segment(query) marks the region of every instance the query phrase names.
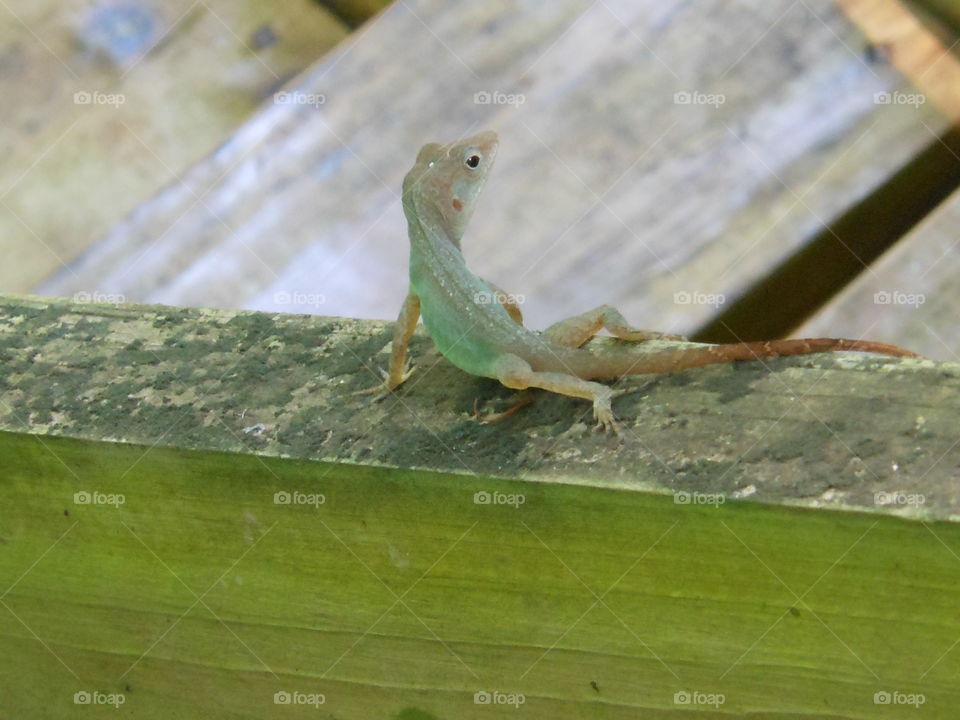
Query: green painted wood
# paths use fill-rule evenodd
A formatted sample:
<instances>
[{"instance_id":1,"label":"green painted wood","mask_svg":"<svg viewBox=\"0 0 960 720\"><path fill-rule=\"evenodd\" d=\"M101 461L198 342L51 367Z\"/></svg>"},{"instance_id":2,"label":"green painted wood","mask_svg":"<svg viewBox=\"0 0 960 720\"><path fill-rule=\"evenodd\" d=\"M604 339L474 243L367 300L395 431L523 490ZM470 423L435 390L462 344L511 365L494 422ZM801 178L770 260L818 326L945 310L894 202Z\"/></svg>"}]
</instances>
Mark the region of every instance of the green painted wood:
<instances>
[{"instance_id":1,"label":"green painted wood","mask_svg":"<svg viewBox=\"0 0 960 720\"><path fill-rule=\"evenodd\" d=\"M74 692L122 695L124 711L135 717L285 717L273 701L279 691L323 696L324 704L292 715L343 718L489 718L490 708L474 704L474 693L495 691L523 695L522 717L662 717L682 714L674 693L723 695L722 714L762 711L764 717L901 717L905 709L874 705L877 691L924 695L923 717L947 717L960 699L955 681L960 655L947 652L960 631L957 615L960 532L952 522L921 525L900 519L729 502L721 506L676 505L671 498L641 493L422 472L391 471L234 455L142 447L2 434L0 448L14 463L3 473L0 578L20 580L3 597L3 710L11 717L77 717ZM123 505L76 505L74 492L122 493ZM520 507L474 504L477 491L523 495ZM323 496L323 504L275 504L277 491Z\"/></svg>"}]
</instances>

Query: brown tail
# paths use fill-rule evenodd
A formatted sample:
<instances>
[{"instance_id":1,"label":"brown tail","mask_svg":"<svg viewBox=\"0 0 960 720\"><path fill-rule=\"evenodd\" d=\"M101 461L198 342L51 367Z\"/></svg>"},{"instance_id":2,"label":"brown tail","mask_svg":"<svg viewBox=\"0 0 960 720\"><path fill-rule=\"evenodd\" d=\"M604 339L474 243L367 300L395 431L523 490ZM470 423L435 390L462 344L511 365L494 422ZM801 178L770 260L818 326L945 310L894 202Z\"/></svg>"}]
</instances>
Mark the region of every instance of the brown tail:
<instances>
[{"instance_id":1,"label":"brown tail","mask_svg":"<svg viewBox=\"0 0 960 720\"><path fill-rule=\"evenodd\" d=\"M605 352L594 355L592 367L583 377L599 378L627 375L674 372L707 365L836 351L855 351L901 357L922 357L914 352L895 346L876 342L834 338L807 338L710 345L664 351L647 355L629 355L618 348L619 352Z\"/></svg>"}]
</instances>

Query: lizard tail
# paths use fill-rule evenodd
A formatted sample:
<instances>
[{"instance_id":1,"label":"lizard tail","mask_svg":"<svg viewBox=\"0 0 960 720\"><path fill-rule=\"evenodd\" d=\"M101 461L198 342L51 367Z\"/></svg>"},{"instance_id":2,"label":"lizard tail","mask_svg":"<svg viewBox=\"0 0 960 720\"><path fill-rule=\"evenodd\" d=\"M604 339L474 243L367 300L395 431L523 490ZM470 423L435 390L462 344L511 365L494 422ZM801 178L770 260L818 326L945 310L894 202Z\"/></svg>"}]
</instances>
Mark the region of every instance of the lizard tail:
<instances>
[{"instance_id":1,"label":"lizard tail","mask_svg":"<svg viewBox=\"0 0 960 720\"><path fill-rule=\"evenodd\" d=\"M836 351L854 351L901 357L922 357L916 353L893 345L876 342L836 338L805 338L712 345L705 345L667 350L644 355L623 352L621 347L618 352L596 353L588 364L592 366L583 378L598 378L631 375L674 372L707 365Z\"/></svg>"}]
</instances>

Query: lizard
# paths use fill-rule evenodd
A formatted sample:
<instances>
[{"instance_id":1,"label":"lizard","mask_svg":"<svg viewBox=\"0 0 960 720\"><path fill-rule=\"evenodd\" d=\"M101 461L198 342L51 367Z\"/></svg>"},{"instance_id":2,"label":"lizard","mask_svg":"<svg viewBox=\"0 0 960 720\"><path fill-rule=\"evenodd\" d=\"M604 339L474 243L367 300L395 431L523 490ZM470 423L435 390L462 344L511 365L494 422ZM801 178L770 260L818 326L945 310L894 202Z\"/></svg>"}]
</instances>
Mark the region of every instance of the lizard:
<instances>
[{"instance_id":1,"label":"lizard","mask_svg":"<svg viewBox=\"0 0 960 720\"><path fill-rule=\"evenodd\" d=\"M409 288L394 328L389 369L378 386L363 391L386 395L404 382L414 370L407 365L408 345L421 316L428 333L442 355L457 367L473 375L495 379L511 389L537 388L592 401L596 428L620 434L611 409L611 400L622 392L595 380L630 375L674 372L707 365L834 351L855 351L916 358L916 353L883 343L839 338L784 339L726 344L699 344L663 349L640 355L617 344L601 348L584 345L602 329L623 341L684 340L679 336L633 328L617 309L607 304L556 323L540 333L525 327L517 301L495 285L478 277L467 268L460 243L496 157L499 141L496 133L488 130L449 144L428 143L420 149L413 167L403 179L402 204L410 235Z\"/></svg>"}]
</instances>

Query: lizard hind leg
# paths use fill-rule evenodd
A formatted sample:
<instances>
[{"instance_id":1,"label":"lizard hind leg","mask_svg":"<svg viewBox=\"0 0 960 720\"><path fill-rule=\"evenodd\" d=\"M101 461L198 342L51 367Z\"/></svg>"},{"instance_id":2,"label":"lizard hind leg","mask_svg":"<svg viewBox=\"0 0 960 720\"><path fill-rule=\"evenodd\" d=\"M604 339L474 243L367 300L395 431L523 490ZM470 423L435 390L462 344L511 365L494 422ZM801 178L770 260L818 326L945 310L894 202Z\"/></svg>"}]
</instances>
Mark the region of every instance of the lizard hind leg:
<instances>
[{"instance_id":1,"label":"lizard hind leg","mask_svg":"<svg viewBox=\"0 0 960 720\"><path fill-rule=\"evenodd\" d=\"M617 394L608 385L582 379L574 375L560 372L542 372L534 371L527 361L516 355L504 354L495 361L493 368L496 378L507 387L520 390L533 387L543 389L560 394L591 400L593 404L594 415L597 422L595 429L609 431L620 434L612 412L611 401Z\"/></svg>"},{"instance_id":2,"label":"lizard hind leg","mask_svg":"<svg viewBox=\"0 0 960 720\"><path fill-rule=\"evenodd\" d=\"M543 334L547 339L559 345L575 348L581 346L597 334L601 329L605 329L614 336L627 341L640 342L653 339L676 340L684 340L682 336L643 330L632 327L617 309L609 305L602 305L583 314L559 321L545 330Z\"/></svg>"}]
</instances>

